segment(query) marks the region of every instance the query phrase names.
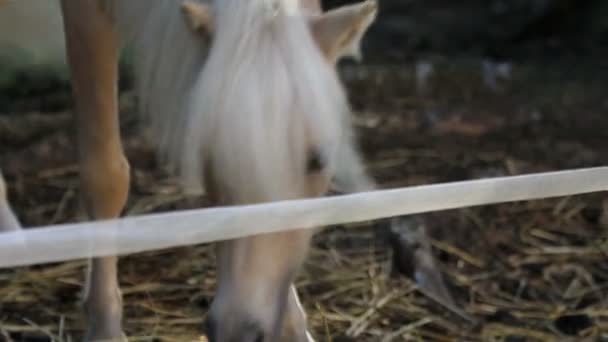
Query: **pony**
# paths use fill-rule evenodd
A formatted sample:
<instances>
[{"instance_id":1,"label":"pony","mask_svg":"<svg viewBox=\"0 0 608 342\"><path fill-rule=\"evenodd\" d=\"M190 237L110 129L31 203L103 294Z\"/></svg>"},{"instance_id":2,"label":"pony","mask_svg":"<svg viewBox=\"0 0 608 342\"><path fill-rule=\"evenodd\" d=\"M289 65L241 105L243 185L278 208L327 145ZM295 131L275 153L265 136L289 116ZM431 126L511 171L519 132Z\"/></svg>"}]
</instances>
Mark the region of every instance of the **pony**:
<instances>
[{"instance_id":1,"label":"pony","mask_svg":"<svg viewBox=\"0 0 608 342\"><path fill-rule=\"evenodd\" d=\"M3 177L0 172L0 231L4 232L13 231L17 230L21 228L20 224L17 218L8 201L6 191L6 185Z\"/></svg>"},{"instance_id":2,"label":"pony","mask_svg":"<svg viewBox=\"0 0 608 342\"><path fill-rule=\"evenodd\" d=\"M374 184L365 171L355 146L347 98L334 66L341 57L359 55L360 40L376 17L377 4L371 0L322 13L318 0L170 0L61 0L68 62L75 104L82 204L91 220L120 217L128 196L129 167L120 139L117 98L118 60L121 49L130 45L135 56L136 84L140 113L150 127L162 161L170 165L182 180L186 191L197 193L204 191L219 205L255 203L326 195L332 188L339 192L354 192L372 189ZM207 327L210 341L312 341L306 326L306 319L292 282L306 255L313 231L302 230L243 238L218 244L218 288L210 310ZM87 317L86 341L124 341L121 298L116 256L91 259L89 264L84 300L84 310ZM4 229L17 229L18 224L10 210L2 186L0 214L10 218L1 225Z\"/></svg>"}]
</instances>

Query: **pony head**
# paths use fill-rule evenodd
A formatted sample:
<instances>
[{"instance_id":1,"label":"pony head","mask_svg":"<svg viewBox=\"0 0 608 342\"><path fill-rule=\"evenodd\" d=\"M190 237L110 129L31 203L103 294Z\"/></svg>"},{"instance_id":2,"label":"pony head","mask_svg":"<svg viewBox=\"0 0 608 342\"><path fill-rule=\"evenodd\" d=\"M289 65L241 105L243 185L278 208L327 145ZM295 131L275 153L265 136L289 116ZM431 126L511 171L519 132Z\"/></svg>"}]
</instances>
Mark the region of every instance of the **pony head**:
<instances>
[{"instance_id":1,"label":"pony head","mask_svg":"<svg viewBox=\"0 0 608 342\"><path fill-rule=\"evenodd\" d=\"M184 3L182 9L187 25L206 42L211 41L209 54L191 94L187 127L184 136L181 170L188 187L205 187L210 196L219 204L246 204L320 196L327 192L335 167L339 145L350 136L350 109L334 65L339 58L349 55L358 57L361 37L375 18L377 7L374 1L344 7L322 14L303 9L299 0L217 0L211 5L191 1ZM285 328L301 321L298 307L290 297L290 289L298 270L306 257L312 233L309 229L246 238L220 243L218 249L218 290L209 314L209 336L212 341L299 341L307 336Z\"/></svg>"}]
</instances>

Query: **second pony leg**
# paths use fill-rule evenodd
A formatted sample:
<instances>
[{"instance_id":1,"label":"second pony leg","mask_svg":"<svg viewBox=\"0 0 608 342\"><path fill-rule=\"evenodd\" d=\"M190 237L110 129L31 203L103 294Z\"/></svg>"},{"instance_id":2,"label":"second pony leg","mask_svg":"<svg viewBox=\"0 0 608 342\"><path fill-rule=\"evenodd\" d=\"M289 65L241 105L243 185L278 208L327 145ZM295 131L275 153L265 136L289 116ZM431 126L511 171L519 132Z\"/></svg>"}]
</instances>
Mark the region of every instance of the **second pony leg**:
<instances>
[{"instance_id":1,"label":"second pony leg","mask_svg":"<svg viewBox=\"0 0 608 342\"><path fill-rule=\"evenodd\" d=\"M62 7L66 37L66 42L77 118L80 176L83 203L90 218L94 220L119 217L128 197L129 177L129 166L124 154L120 138L118 114L118 66L119 44L111 20L102 10L98 0L62 0ZM122 301L117 276L117 257L94 258L90 264L84 305L88 320L87 341L121 341L125 339L122 329Z\"/></svg>"},{"instance_id":2,"label":"second pony leg","mask_svg":"<svg viewBox=\"0 0 608 342\"><path fill-rule=\"evenodd\" d=\"M7 232L19 230L21 227L19 222L16 216L12 210L9 202L7 198L6 184L0 171L0 232Z\"/></svg>"},{"instance_id":3,"label":"second pony leg","mask_svg":"<svg viewBox=\"0 0 608 342\"><path fill-rule=\"evenodd\" d=\"M411 217L405 216L392 219L388 222L389 227L380 229L379 233L389 242L392 247L394 255L393 262L394 266L398 271L415 280L423 290L438 298L447 306L453 306L454 301L433 256L429 240L424 227L420 227ZM360 156L353 144L345 144L341 150L338 158L338 162L333 181L333 190L339 193L348 194L374 190L377 186L373 179L368 175Z\"/></svg>"}]
</instances>

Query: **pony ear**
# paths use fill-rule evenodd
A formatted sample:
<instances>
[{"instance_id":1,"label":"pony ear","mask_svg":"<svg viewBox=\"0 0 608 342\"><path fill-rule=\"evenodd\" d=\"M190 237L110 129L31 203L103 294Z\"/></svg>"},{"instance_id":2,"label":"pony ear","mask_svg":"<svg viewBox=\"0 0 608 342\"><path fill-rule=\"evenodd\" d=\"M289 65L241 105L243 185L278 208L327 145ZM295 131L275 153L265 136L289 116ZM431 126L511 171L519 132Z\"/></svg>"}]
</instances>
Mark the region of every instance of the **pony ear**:
<instances>
[{"instance_id":1,"label":"pony ear","mask_svg":"<svg viewBox=\"0 0 608 342\"><path fill-rule=\"evenodd\" d=\"M193 1L187 0L181 4L181 9L184 16L188 25L193 32L198 33L205 35L212 35L214 28L213 15L211 7L209 5Z\"/></svg>"},{"instance_id":2,"label":"pony ear","mask_svg":"<svg viewBox=\"0 0 608 342\"><path fill-rule=\"evenodd\" d=\"M368 0L360 3L341 7L311 18L310 24L314 38L327 58L334 62L343 57L350 56L357 60L361 59L360 45L363 36L374 21L377 14L378 6L375 0Z\"/></svg>"}]
</instances>

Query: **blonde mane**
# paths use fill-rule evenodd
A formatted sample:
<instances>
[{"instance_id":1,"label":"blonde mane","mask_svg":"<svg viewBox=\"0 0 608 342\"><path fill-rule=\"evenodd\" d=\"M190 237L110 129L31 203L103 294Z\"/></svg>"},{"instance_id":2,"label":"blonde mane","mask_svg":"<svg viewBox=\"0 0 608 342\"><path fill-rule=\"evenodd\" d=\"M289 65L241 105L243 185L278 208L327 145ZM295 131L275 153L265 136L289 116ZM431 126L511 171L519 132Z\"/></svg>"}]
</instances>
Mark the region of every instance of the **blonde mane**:
<instances>
[{"instance_id":1,"label":"blonde mane","mask_svg":"<svg viewBox=\"0 0 608 342\"><path fill-rule=\"evenodd\" d=\"M138 111L148 126L151 139L159 149L161 161L168 162L167 166L174 167L174 156L181 153L182 142L178 137L183 133L188 120L186 111L188 96L203 66L209 46L188 27L180 10L181 0L102 0L101 4L114 22L124 44L133 55L136 78L136 93L138 97ZM208 4L211 0L190 0Z\"/></svg>"},{"instance_id":2,"label":"blonde mane","mask_svg":"<svg viewBox=\"0 0 608 342\"><path fill-rule=\"evenodd\" d=\"M309 155L314 149L321 153L329 172L333 172L337 148L348 149L351 139L349 110L345 95L334 68L322 55L312 36L305 14L300 10L300 0L217 0L213 2L215 27L211 44L188 27L180 9L181 0L104 0L103 5L112 16L121 34L134 52L139 108L151 129L150 133L166 165L178 170L187 191L198 194L203 191L204 176L216 175L214 181L219 183L239 201L251 201L299 197ZM211 0L193 0L208 4Z\"/></svg>"},{"instance_id":3,"label":"blonde mane","mask_svg":"<svg viewBox=\"0 0 608 342\"><path fill-rule=\"evenodd\" d=\"M346 98L334 69L324 58L313 40L306 19L299 9L299 0L216 0L216 28L212 46L206 63L191 93L191 100L183 136L181 170L189 190L201 190L204 177L212 177L214 184L219 184L221 193L228 193L230 202L254 202L302 197L307 173L307 162L313 149L321 154L331 173L338 147L348 132L345 131L348 109Z\"/></svg>"}]
</instances>

